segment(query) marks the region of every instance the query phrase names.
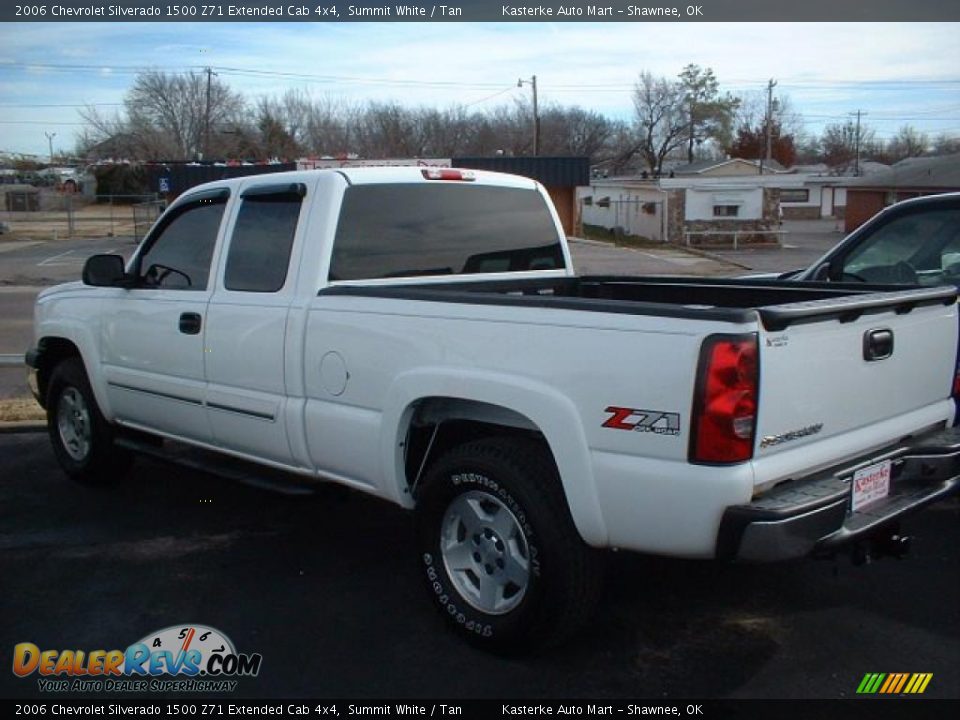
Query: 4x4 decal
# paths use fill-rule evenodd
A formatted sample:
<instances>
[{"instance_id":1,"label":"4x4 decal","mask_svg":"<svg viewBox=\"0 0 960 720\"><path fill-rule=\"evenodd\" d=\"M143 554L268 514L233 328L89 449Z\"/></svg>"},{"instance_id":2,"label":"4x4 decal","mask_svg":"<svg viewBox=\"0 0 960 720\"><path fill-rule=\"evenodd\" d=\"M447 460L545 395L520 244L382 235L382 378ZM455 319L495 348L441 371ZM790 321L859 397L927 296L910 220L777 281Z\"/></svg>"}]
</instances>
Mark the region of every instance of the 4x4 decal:
<instances>
[{"instance_id":1,"label":"4x4 decal","mask_svg":"<svg viewBox=\"0 0 960 720\"><path fill-rule=\"evenodd\" d=\"M604 411L612 414L602 425L602 427L614 429L642 432L649 432L664 435L680 435L680 413L652 410L609 406Z\"/></svg>"}]
</instances>

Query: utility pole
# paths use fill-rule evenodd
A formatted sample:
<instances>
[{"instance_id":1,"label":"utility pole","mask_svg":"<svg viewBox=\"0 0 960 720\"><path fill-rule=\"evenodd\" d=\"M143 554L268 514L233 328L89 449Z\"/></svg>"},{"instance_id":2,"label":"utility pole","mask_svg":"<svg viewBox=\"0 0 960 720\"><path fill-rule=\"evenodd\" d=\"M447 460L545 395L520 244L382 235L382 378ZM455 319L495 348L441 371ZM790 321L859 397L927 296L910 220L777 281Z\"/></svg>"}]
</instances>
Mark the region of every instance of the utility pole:
<instances>
[{"instance_id":1,"label":"utility pole","mask_svg":"<svg viewBox=\"0 0 960 720\"><path fill-rule=\"evenodd\" d=\"M773 101L773 89L778 83L771 78L768 82L767 90L768 94L765 128L766 148L765 158L768 163L772 158L772 123ZM764 158L761 158L759 169L759 174L762 175L764 168Z\"/></svg>"},{"instance_id":2,"label":"utility pole","mask_svg":"<svg viewBox=\"0 0 960 720\"><path fill-rule=\"evenodd\" d=\"M859 178L860 172L860 149L861 127L861 115L864 114L859 108L855 113L856 117L855 144L855 169L854 176Z\"/></svg>"},{"instance_id":3,"label":"utility pole","mask_svg":"<svg viewBox=\"0 0 960 720\"><path fill-rule=\"evenodd\" d=\"M57 132L50 133L44 132L48 140L49 152L49 161L52 166L53 163L53 150L52 141L55 136L56 138Z\"/></svg>"},{"instance_id":4,"label":"utility pole","mask_svg":"<svg viewBox=\"0 0 960 720\"><path fill-rule=\"evenodd\" d=\"M540 147L539 134L539 123L540 125L538 110L537 83L537 78L534 74L530 80L519 79L516 87L522 87L524 83L530 84L532 88L533 108L533 130L534 156L538 156Z\"/></svg>"},{"instance_id":5,"label":"utility pole","mask_svg":"<svg viewBox=\"0 0 960 720\"><path fill-rule=\"evenodd\" d=\"M209 157L210 135L210 118L211 90L212 76L216 75L209 66L205 70L207 75L205 113L205 132L203 156L205 160Z\"/></svg>"}]
</instances>

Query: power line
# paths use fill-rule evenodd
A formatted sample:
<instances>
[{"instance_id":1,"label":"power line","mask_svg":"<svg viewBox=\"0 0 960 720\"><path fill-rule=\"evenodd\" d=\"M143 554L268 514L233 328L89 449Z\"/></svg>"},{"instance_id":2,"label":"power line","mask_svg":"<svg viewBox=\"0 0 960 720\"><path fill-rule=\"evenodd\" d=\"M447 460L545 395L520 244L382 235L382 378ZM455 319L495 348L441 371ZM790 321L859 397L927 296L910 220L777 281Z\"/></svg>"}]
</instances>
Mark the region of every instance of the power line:
<instances>
[{"instance_id":1,"label":"power line","mask_svg":"<svg viewBox=\"0 0 960 720\"><path fill-rule=\"evenodd\" d=\"M124 106L124 103L86 103L64 104L30 104L8 103L0 103L0 107L7 108L74 108L97 107Z\"/></svg>"},{"instance_id":2,"label":"power line","mask_svg":"<svg viewBox=\"0 0 960 720\"><path fill-rule=\"evenodd\" d=\"M404 86L458 87L481 87L494 88L503 87L499 82L470 82L313 74L228 66L208 66L214 71L229 75L253 77L280 77L321 82L344 82ZM155 66L106 64L100 65L10 62L0 62L0 69L50 70L58 72L101 73L106 70L112 73L166 72L170 74L206 72L207 66L189 65L159 68ZM826 89L840 87L886 87L952 85L960 84L960 78L899 78L895 79L830 80L778 79L780 86L786 88ZM563 91L570 90L600 92L608 92L634 88L635 82L551 83L551 90ZM767 81L755 79L726 79L725 84L730 86L747 85L765 86Z\"/></svg>"},{"instance_id":3,"label":"power line","mask_svg":"<svg viewBox=\"0 0 960 720\"><path fill-rule=\"evenodd\" d=\"M469 107L475 105L480 104L509 92L516 90L516 86L510 86L498 92L475 101L470 102L463 105L463 107Z\"/></svg>"},{"instance_id":4,"label":"power line","mask_svg":"<svg viewBox=\"0 0 960 720\"><path fill-rule=\"evenodd\" d=\"M57 72L100 73L104 70L120 73L167 72L167 74L204 73L209 69L227 76L234 76L294 79L325 83L347 82L351 83L385 85L404 87L408 86L474 88L502 88L502 82L474 82L386 78L312 74L222 66L181 66L177 68L160 68L144 66L119 66L69 65L46 63L21 63L0 63L0 70L7 68L49 70Z\"/></svg>"}]
</instances>

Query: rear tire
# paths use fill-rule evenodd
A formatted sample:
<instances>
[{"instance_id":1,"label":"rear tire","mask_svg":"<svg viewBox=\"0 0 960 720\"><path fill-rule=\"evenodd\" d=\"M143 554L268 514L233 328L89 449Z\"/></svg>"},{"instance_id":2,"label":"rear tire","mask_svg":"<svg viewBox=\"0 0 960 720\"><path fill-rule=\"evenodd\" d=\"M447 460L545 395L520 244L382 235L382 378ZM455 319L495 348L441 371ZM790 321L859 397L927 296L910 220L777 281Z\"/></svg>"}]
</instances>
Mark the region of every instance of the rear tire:
<instances>
[{"instance_id":1,"label":"rear tire","mask_svg":"<svg viewBox=\"0 0 960 720\"><path fill-rule=\"evenodd\" d=\"M455 631L483 649L499 653L527 651L559 643L575 634L590 616L601 589L603 576L597 552L583 543L572 521L552 458L543 444L512 438L491 438L466 443L447 452L428 469L417 511L417 533L423 576L435 605Z\"/></svg>"},{"instance_id":2,"label":"rear tire","mask_svg":"<svg viewBox=\"0 0 960 720\"><path fill-rule=\"evenodd\" d=\"M113 429L100 412L80 358L70 358L60 362L51 373L46 400L48 431L56 459L66 474L75 481L89 485L109 484L123 476L129 468L132 458L128 451L115 447Z\"/></svg>"}]
</instances>

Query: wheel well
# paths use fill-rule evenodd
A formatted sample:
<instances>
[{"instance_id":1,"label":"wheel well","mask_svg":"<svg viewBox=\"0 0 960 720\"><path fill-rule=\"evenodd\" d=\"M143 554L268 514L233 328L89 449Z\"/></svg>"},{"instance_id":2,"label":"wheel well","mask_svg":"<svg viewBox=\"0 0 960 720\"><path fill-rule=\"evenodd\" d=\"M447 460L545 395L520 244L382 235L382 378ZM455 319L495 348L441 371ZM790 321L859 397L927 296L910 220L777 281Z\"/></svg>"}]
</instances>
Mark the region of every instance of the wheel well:
<instances>
[{"instance_id":1,"label":"wheel well","mask_svg":"<svg viewBox=\"0 0 960 720\"><path fill-rule=\"evenodd\" d=\"M487 437L520 437L542 443L549 454L551 450L540 428L525 416L510 409L486 403L452 398L433 397L422 399L413 405L404 440L404 468L407 487L414 490L428 464L452 448L469 441Z\"/></svg>"},{"instance_id":2,"label":"wheel well","mask_svg":"<svg viewBox=\"0 0 960 720\"><path fill-rule=\"evenodd\" d=\"M50 377L57 365L64 360L73 357L82 358L80 351L75 344L66 339L54 337L48 337L40 340L38 347L39 351L37 373L37 381L41 404L45 404L48 386Z\"/></svg>"}]
</instances>

